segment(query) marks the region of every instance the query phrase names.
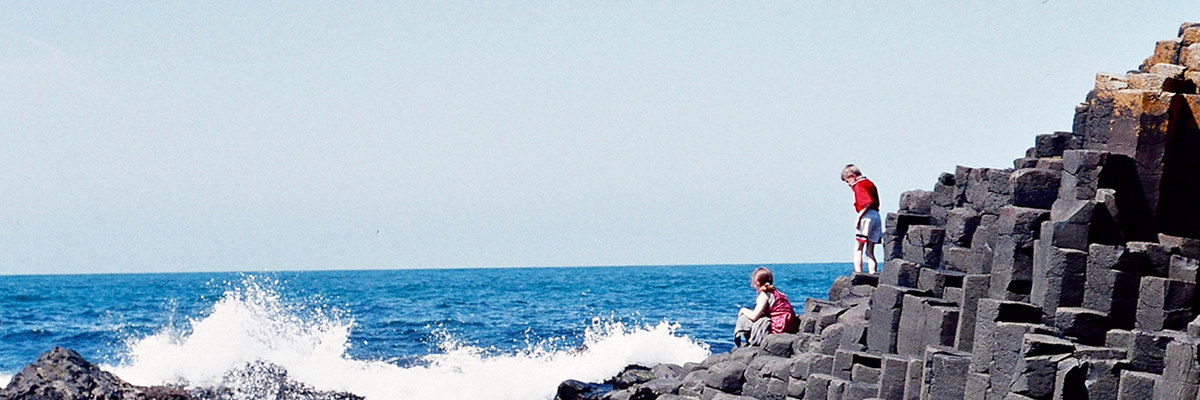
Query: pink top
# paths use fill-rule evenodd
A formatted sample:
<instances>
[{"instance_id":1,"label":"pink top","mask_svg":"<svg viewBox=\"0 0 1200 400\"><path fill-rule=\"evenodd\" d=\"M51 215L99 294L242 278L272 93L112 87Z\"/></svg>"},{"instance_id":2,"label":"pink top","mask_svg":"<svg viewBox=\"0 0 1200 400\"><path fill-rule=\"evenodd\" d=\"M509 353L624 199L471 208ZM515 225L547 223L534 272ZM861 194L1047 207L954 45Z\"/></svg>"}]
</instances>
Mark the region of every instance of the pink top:
<instances>
[{"instance_id":1,"label":"pink top","mask_svg":"<svg viewBox=\"0 0 1200 400\"><path fill-rule=\"evenodd\" d=\"M797 333L799 329L799 320L796 316L793 308L785 294L777 289L768 294L773 297L773 301L768 310L771 320L771 333Z\"/></svg>"}]
</instances>

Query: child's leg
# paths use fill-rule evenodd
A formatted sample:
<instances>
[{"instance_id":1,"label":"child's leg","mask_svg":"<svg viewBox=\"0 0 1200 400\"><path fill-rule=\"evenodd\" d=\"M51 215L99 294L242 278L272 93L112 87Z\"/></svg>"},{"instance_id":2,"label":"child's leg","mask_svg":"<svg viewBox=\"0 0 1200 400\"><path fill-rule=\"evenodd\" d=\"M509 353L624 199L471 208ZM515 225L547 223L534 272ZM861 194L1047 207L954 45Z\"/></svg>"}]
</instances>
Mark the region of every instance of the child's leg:
<instances>
[{"instance_id":1,"label":"child's leg","mask_svg":"<svg viewBox=\"0 0 1200 400\"><path fill-rule=\"evenodd\" d=\"M749 343L749 336L753 326L753 322L740 313L735 323L734 336L735 347L741 347Z\"/></svg>"},{"instance_id":2,"label":"child's leg","mask_svg":"<svg viewBox=\"0 0 1200 400\"><path fill-rule=\"evenodd\" d=\"M856 241L856 247L853 258L854 272L858 273L862 272L863 257L864 247L865 243L861 241Z\"/></svg>"},{"instance_id":3,"label":"child's leg","mask_svg":"<svg viewBox=\"0 0 1200 400\"><path fill-rule=\"evenodd\" d=\"M877 262L874 255L874 247L875 243L869 241L865 243L865 256L869 274L877 274Z\"/></svg>"}]
</instances>

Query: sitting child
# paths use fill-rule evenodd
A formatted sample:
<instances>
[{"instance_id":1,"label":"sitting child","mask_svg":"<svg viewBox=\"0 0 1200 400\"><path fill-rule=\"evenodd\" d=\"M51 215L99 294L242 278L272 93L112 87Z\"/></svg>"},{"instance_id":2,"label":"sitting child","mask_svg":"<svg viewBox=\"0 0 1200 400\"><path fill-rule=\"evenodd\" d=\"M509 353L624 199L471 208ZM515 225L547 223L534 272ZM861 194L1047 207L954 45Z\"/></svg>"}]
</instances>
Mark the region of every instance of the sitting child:
<instances>
[{"instance_id":1,"label":"sitting child","mask_svg":"<svg viewBox=\"0 0 1200 400\"><path fill-rule=\"evenodd\" d=\"M780 333L797 333L799 328L799 321L786 295L773 286L773 276L769 269L761 266L751 274L751 286L758 294L754 310L744 308L740 309L734 331L735 345L739 347L746 345L761 345L767 334Z\"/></svg>"}]
</instances>

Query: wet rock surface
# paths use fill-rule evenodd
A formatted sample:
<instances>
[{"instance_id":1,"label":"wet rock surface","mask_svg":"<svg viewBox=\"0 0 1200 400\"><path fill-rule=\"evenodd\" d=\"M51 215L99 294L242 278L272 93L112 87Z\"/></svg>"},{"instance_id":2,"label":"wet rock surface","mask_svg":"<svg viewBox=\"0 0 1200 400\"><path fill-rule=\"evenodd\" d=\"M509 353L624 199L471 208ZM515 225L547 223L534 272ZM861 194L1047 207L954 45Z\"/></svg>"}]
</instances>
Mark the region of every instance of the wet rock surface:
<instances>
[{"instance_id":1,"label":"wet rock surface","mask_svg":"<svg viewBox=\"0 0 1200 400\"><path fill-rule=\"evenodd\" d=\"M0 399L5 400L172 400L221 400L244 399L304 400L359 400L363 398L349 393L320 391L289 379L285 370L280 367L262 362L250 364L228 374L220 385L215 387L189 388L170 386L138 386L130 384L90 363L73 350L55 347L19 372L0 393Z\"/></svg>"},{"instance_id":2,"label":"wet rock surface","mask_svg":"<svg viewBox=\"0 0 1200 400\"><path fill-rule=\"evenodd\" d=\"M44 354L13 377L8 386L0 392L0 399L191 399L190 395L180 389L167 387L139 387L123 381L112 374L102 370L84 359L73 350L57 347Z\"/></svg>"}]
</instances>

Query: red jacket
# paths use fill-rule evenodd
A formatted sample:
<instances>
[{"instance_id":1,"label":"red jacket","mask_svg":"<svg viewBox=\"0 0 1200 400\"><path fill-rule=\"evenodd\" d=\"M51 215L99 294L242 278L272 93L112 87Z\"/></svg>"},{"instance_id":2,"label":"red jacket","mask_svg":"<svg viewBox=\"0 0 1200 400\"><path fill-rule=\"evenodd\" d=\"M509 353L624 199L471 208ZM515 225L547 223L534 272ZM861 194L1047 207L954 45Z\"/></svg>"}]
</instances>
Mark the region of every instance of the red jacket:
<instances>
[{"instance_id":1,"label":"red jacket","mask_svg":"<svg viewBox=\"0 0 1200 400\"><path fill-rule=\"evenodd\" d=\"M855 197L854 205L857 213L866 208L879 211L879 199L876 186L868 178L861 177L854 183L852 187Z\"/></svg>"}]
</instances>

